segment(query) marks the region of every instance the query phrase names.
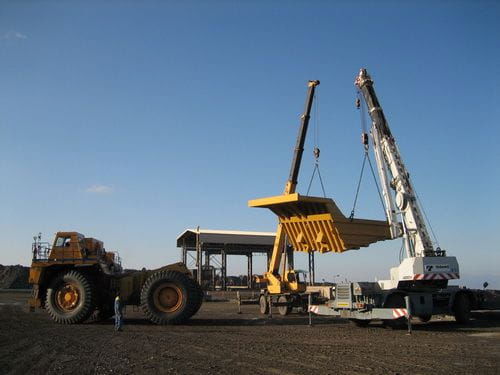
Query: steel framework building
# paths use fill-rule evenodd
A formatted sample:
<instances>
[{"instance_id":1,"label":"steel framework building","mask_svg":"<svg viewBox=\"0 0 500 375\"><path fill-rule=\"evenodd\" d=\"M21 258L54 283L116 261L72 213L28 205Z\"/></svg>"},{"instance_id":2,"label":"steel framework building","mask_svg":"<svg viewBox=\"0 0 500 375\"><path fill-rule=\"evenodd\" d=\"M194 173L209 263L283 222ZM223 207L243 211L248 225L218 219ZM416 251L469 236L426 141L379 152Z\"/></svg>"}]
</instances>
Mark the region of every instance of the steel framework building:
<instances>
[{"instance_id":1,"label":"steel framework building","mask_svg":"<svg viewBox=\"0 0 500 375\"><path fill-rule=\"evenodd\" d=\"M215 285L209 285L215 278L215 269L220 270L221 287L222 291L227 289L227 255L241 255L247 257L247 288L254 288L253 271L253 254L266 254L268 263L272 251L276 233L268 232L234 231L220 230L199 229L187 229L180 234L177 238L177 247L181 248L182 253L182 262L188 265L189 256L195 261L196 272L196 276L199 283L206 288L215 288ZM217 268L210 265L212 261L215 263L219 263ZM215 259L220 255L220 262ZM190 254L194 251L195 255Z\"/></svg>"}]
</instances>

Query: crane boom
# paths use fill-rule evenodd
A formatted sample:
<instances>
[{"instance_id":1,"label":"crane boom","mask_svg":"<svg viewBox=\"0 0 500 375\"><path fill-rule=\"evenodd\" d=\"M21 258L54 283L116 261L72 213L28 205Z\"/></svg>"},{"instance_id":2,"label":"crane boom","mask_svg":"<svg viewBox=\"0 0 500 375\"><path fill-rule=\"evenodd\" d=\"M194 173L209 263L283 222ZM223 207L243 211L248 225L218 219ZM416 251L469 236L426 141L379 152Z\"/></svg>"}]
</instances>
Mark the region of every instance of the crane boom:
<instances>
[{"instance_id":1,"label":"crane boom","mask_svg":"<svg viewBox=\"0 0 500 375\"><path fill-rule=\"evenodd\" d=\"M407 256L434 256L435 252L420 208L417 201L417 197L408 172L404 164L399 150L374 90L373 81L365 69L361 69L355 83L363 95L372 121L371 133L373 141L379 176L381 181L386 212L391 228L393 238L403 235ZM401 217L401 227L397 218L398 213ZM394 189L394 194L390 192Z\"/></svg>"},{"instance_id":2,"label":"crane boom","mask_svg":"<svg viewBox=\"0 0 500 375\"><path fill-rule=\"evenodd\" d=\"M300 126L291 166L288 180L285 187L285 194L290 194L295 192L299 172L304 149L304 145L307 133L311 110L313 102L316 87L320 84L320 80L312 80L308 82L308 90L306 98L304 114L301 117L301 124Z\"/></svg>"}]
</instances>

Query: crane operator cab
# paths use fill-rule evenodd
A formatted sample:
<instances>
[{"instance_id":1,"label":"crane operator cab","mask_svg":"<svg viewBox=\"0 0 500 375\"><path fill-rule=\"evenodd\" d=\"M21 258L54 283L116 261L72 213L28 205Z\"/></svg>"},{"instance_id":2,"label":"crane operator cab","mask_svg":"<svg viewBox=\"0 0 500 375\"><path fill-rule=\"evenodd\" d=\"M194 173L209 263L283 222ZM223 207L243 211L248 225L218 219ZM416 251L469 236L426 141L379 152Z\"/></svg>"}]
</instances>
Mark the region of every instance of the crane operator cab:
<instances>
[{"instance_id":1,"label":"crane operator cab","mask_svg":"<svg viewBox=\"0 0 500 375\"><path fill-rule=\"evenodd\" d=\"M293 290L303 292L306 290L306 276L307 272L302 270L295 270L291 269L286 272L285 277L285 281L289 286L291 290Z\"/></svg>"}]
</instances>

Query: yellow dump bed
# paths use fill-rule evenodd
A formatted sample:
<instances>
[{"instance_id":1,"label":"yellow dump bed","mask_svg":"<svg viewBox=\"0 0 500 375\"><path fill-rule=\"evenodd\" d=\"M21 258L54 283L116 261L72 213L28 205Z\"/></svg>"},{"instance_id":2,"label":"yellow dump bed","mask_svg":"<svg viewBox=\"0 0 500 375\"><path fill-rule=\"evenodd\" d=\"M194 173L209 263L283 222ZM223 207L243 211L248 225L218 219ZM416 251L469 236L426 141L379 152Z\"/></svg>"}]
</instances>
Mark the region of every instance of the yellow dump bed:
<instances>
[{"instance_id":1,"label":"yellow dump bed","mask_svg":"<svg viewBox=\"0 0 500 375\"><path fill-rule=\"evenodd\" d=\"M289 240L296 251L341 252L367 246L375 242L391 238L389 226L386 221L357 219L349 219L344 216L332 199L299 195L298 193L290 194L252 200L247 203L251 207L259 207L268 208L277 215Z\"/></svg>"}]
</instances>

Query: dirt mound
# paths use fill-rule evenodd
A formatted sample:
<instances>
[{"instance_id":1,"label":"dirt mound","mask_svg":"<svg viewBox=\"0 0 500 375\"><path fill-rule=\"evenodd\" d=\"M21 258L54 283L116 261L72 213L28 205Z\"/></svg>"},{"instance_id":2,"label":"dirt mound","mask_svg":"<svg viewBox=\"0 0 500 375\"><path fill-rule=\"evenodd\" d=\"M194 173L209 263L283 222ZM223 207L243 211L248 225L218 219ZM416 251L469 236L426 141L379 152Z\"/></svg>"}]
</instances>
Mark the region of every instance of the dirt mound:
<instances>
[{"instance_id":1,"label":"dirt mound","mask_svg":"<svg viewBox=\"0 0 500 375\"><path fill-rule=\"evenodd\" d=\"M29 274L29 267L25 267L21 265L7 266L0 265L0 289L27 289L31 287L28 282Z\"/></svg>"}]
</instances>

